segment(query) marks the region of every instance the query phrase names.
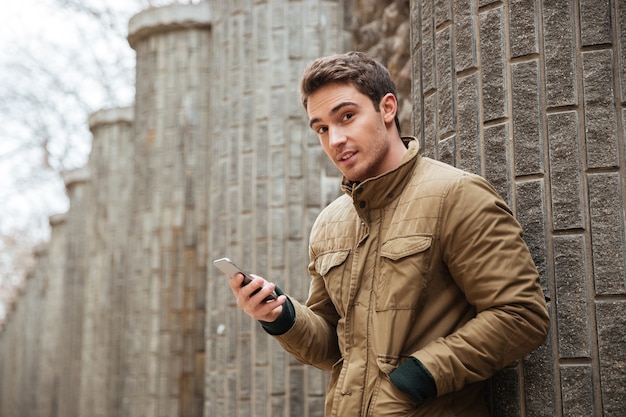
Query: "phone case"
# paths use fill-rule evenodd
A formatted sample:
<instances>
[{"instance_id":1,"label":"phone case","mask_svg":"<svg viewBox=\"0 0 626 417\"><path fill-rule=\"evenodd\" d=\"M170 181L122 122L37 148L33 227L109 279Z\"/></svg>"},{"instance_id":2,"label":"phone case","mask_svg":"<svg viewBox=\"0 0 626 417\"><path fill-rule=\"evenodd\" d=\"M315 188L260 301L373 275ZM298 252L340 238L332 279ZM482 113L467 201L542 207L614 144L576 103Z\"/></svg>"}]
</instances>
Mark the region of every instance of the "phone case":
<instances>
[{"instance_id":1,"label":"phone case","mask_svg":"<svg viewBox=\"0 0 626 417\"><path fill-rule=\"evenodd\" d=\"M241 273L244 275L244 279L242 283L242 287L246 285L252 280L251 276L240 268L232 261L228 258L221 258L214 261L214 265L223 272L230 277L234 277L237 273ZM278 297L278 296L274 290L264 301L272 300ZM260 287L258 290L252 293L253 296L256 292L260 291Z\"/></svg>"},{"instance_id":2,"label":"phone case","mask_svg":"<svg viewBox=\"0 0 626 417\"><path fill-rule=\"evenodd\" d=\"M233 277L238 273L242 273L244 276L244 281L243 286L250 282L251 278L248 274L232 262L229 258L222 258L214 261L214 265L228 276Z\"/></svg>"}]
</instances>

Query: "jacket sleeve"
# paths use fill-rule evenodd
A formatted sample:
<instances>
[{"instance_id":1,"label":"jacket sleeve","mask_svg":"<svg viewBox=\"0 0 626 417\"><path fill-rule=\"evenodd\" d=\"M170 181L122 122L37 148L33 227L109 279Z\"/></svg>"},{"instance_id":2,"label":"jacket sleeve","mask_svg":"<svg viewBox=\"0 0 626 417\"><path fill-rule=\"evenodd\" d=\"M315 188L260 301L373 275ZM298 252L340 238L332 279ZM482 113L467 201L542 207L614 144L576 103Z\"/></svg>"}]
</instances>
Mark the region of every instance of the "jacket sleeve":
<instances>
[{"instance_id":1,"label":"jacket sleeve","mask_svg":"<svg viewBox=\"0 0 626 417\"><path fill-rule=\"evenodd\" d=\"M538 274L530 253L522 237L522 229L505 203L485 180L477 176L467 175L453 182L444 196L441 207L442 219L439 244L443 259L451 276L463 292L468 302L475 307L476 316L448 336L436 339L412 355L429 371L435 381L438 396L463 388L467 384L487 379L499 370L516 361L542 344L548 332L549 320L544 296L538 281Z\"/></svg>"},{"instance_id":2,"label":"jacket sleeve","mask_svg":"<svg viewBox=\"0 0 626 417\"><path fill-rule=\"evenodd\" d=\"M318 276L313 267L309 268L312 277L308 299L306 305L300 303L293 298L289 298L288 310L292 309L295 319L289 329L281 334L274 334L275 338L283 348L301 362L326 370L331 370L333 366L341 357L338 344L338 340L336 328L339 317L327 293L322 277ZM265 323L264 327L271 335L273 331ZM283 323L289 319L286 315L283 319Z\"/></svg>"}]
</instances>

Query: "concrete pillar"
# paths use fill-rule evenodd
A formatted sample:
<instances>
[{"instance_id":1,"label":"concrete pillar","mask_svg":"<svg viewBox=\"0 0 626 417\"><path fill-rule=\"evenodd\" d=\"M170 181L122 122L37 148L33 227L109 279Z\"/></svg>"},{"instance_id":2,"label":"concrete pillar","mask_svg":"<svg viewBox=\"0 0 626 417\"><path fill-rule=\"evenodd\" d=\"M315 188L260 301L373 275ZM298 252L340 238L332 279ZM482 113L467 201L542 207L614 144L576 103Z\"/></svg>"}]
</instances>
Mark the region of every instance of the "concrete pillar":
<instances>
[{"instance_id":1,"label":"concrete pillar","mask_svg":"<svg viewBox=\"0 0 626 417\"><path fill-rule=\"evenodd\" d=\"M89 205L89 171L86 166L66 173L64 177L65 184L70 203L65 229L66 236L65 261L62 277L64 289L62 297L60 320L58 324L59 338L59 351L58 364L60 372L58 376L59 392L58 415L70 417L79 417L79 400L81 373L81 359L84 307L84 287L88 269L87 230L91 227L88 209Z\"/></svg>"},{"instance_id":2,"label":"concrete pillar","mask_svg":"<svg viewBox=\"0 0 626 417\"><path fill-rule=\"evenodd\" d=\"M344 1L210 1L213 20L210 48L212 58L208 79L210 86L210 149L208 163L211 179L209 215L212 220L209 247L210 259L227 256L251 272L272 279L287 292L303 301L307 297L309 282L307 270L307 241L312 222L325 204L322 180L329 176L339 177L335 168L325 157L314 134L310 130L298 95L299 79L307 63L319 56L347 51L352 42L346 27L350 17ZM320 372L296 363L254 322L236 307L225 276L212 266L208 271L207 316L206 416L322 416L327 377ZM338 177L333 185L337 196L340 182Z\"/></svg>"},{"instance_id":3,"label":"concrete pillar","mask_svg":"<svg viewBox=\"0 0 626 417\"><path fill-rule=\"evenodd\" d=\"M45 279L45 299L40 300L42 333L40 341L42 349L41 353L37 359L40 372L37 393L37 405L35 416L40 417L55 417L59 416L61 380L66 377L66 364L61 360L64 347L61 332L67 322L64 316L65 273L67 258L67 243L68 237L66 232L67 220L67 213L50 216L49 221L51 231L47 251L46 270L41 272Z\"/></svg>"},{"instance_id":4,"label":"concrete pillar","mask_svg":"<svg viewBox=\"0 0 626 417\"><path fill-rule=\"evenodd\" d=\"M42 371L36 358L40 357L44 348L42 344L42 320L44 312L43 306L46 294L46 288L48 255L46 245L36 247L33 254L35 262L33 269L29 271L21 287L16 289L15 302L11 309L10 319L3 323L3 327L1 331L2 339L0 346L0 409L0 415L14 416L25 415L34 415L37 411L37 403Z\"/></svg>"},{"instance_id":5,"label":"concrete pillar","mask_svg":"<svg viewBox=\"0 0 626 417\"><path fill-rule=\"evenodd\" d=\"M32 271L28 274L19 304L14 324L19 326L20 340L17 356L11 359L17 362L19 371L15 382L19 404L18 408L20 415L27 415L38 411L38 394L43 371L38 360L42 355L46 347L43 343L43 321L47 299L48 269L48 245L42 244L34 248L33 254L35 263Z\"/></svg>"},{"instance_id":6,"label":"concrete pillar","mask_svg":"<svg viewBox=\"0 0 626 417\"><path fill-rule=\"evenodd\" d=\"M0 347L2 350L2 355L0 363L0 377L3 382L0 386L0 411L2 415L13 416L19 415L21 411L19 408L20 404L19 391L18 383L5 383L5 381L19 381L22 376L19 359L19 344L23 341L19 332L20 324L16 316L17 304L9 307L10 320L4 322L1 330L2 340Z\"/></svg>"},{"instance_id":7,"label":"concrete pillar","mask_svg":"<svg viewBox=\"0 0 626 417\"><path fill-rule=\"evenodd\" d=\"M624 140L626 123L624 70L626 38L626 8L621 1L527 1L457 0L453 1L411 0L411 46L412 50L415 130L425 146L426 154L485 176L511 205L523 228L541 277L541 284L549 301L553 329L545 345L515 366L499 373L493 380L493 400L494 416L617 416L626 414L623 389L626 384L626 337L626 280L625 197L626 169Z\"/></svg>"},{"instance_id":8,"label":"concrete pillar","mask_svg":"<svg viewBox=\"0 0 626 417\"><path fill-rule=\"evenodd\" d=\"M160 8L150 8L133 17L130 22L128 39L137 56L134 152L134 175L131 236L132 248L129 275L133 277L127 292L133 300L127 312L129 327L128 353L129 357L124 415L137 416L202 416L203 397L205 296L207 252L205 243L208 226L206 203L209 180L206 163L208 150L210 79L208 71L210 60L211 15L208 2L196 4L176 4Z\"/></svg>"},{"instance_id":9,"label":"concrete pillar","mask_svg":"<svg viewBox=\"0 0 626 417\"><path fill-rule=\"evenodd\" d=\"M93 226L87 230L88 269L85 277L84 298L84 320L83 324L80 414L100 417L119 415L123 396L124 348L124 330L126 306L126 281L133 278L126 276L124 260L128 247L128 235L130 219L129 210L132 192L133 156L133 108L115 108L96 112L89 117L89 126L93 134L92 148L88 164L91 175L88 214Z\"/></svg>"}]
</instances>

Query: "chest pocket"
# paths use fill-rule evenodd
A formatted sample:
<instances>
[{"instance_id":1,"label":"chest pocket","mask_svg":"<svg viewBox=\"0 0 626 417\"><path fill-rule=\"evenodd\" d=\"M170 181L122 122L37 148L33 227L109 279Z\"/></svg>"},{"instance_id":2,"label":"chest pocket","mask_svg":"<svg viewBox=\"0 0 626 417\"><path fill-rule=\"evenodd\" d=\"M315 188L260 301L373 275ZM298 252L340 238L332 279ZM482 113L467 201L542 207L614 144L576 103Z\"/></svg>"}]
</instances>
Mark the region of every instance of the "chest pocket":
<instances>
[{"instance_id":1,"label":"chest pocket","mask_svg":"<svg viewBox=\"0 0 626 417\"><path fill-rule=\"evenodd\" d=\"M347 260L350 253L349 249L325 253L319 256L315 261L315 270L323 279L328 293L338 313L343 317L345 314L345 303L343 299L344 293L348 296L350 273Z\"/></svg>"},{"instance_id":2,"label":"chest pocket","mask_svg":"<svg viewBox=\"0 0 626 417\"><path fill-rule=\"evenodd\" d=\"M424 291L430 278L428 273L431 256L432 235L414 235L412 236L398 237L387 241L382 245L380 253L380 274L376 282L376 311L407 309L414 309L423 303Z\"/></svg>"}]
</instances>

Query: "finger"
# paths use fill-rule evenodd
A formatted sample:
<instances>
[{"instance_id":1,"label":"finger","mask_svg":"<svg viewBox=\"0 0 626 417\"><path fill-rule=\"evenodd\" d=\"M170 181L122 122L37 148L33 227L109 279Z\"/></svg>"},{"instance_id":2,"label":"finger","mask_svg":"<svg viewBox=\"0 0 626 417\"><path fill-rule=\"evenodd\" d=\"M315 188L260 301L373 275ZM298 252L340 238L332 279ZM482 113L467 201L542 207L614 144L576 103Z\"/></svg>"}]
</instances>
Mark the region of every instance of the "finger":
<instances>
[{"instance_id":1,"label":"finger","mask_svg":"<svg viewBox=\"0 0 626 417\"><path fill-rule=\"evenodd\" d=\"M229 277L229 283L232 291L235 296L239 296L239 292L242 286L243 280L244 278L242 274L238 273L233 277Z\"/></svg>"},{"instance_id":2,"label":"finger","mask_svg":"<svg viewBox=\"0 0 626 417\"><path fill-rule=\"evenodd\" d=\"M275 290L275 284L270 283L259 277L254 277L253 281L246 285L240 290L238 300L238 305L244 309L249 314L254 316L263 315L282 304L284 301L276 303L274 299L269 297L271 293Z\"/></svg>"},{"instance_id":3,"label":"finger","mask_svg":"<svg viewBox=\"0 0 626 417\"><path fill-rule=\"evenodd\" d=\"M253 291L250 296L251 300L257 301L259 304L272 300L268 300L273 291L274 292L276 287L274 283L267 282L265 281L261 287Z\"/></svg>"},{"instance_id":4,"label":"finger","mask_svg":"<svg viewBox=\"0 0 626 417\"><path fill-rule=\"evenodd\" d=\"M251 298L267 284L267 281L260 277L256 276L251 276L251 281L241 287L239 294L242 297Z\"/></svg>"},{"instance_id":5,"label":"finger","mask_svg":"<svg viewBox=\"0 0 626 417\"><path fill-rule=\"evenodd\" d=\"M280 315L282 311L283 305L286 302L287 298L285 295L280 295L277 299L273 299L266 302L262 301L249 315L255 319L264 321L271 322L275 321Z\"/></svg>"}]
</instances>

